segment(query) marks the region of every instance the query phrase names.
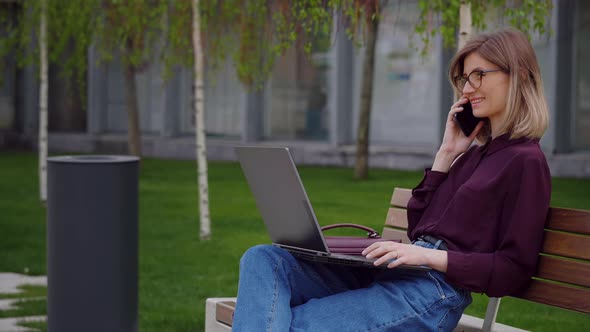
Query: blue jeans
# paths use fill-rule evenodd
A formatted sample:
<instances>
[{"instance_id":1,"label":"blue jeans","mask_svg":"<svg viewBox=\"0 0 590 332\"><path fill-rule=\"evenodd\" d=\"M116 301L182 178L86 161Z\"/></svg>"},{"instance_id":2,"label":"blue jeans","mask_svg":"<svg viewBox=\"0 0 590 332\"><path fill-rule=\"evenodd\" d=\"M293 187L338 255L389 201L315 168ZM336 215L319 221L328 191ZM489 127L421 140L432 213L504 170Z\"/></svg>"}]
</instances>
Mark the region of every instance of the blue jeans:
<instances>
[{"instance_id":1,"label":"blue jeans","mask_svg":"<svg viewBox=\"0 0 590 332\"><path fill-rule=\"evenodd\" d=\"M240 261L240 276L237 303L233 324L233 331L446 331L452 331L457 324L464 310L471 302L471 293L452 286L445 281L443 274L433 270L429 272L394 269L381 270L317 263L295 258L288 252L272 245L258 245L247 250ZM432 248L432 244L419 241L415 245Z\"/></svg>"}]
</instances>

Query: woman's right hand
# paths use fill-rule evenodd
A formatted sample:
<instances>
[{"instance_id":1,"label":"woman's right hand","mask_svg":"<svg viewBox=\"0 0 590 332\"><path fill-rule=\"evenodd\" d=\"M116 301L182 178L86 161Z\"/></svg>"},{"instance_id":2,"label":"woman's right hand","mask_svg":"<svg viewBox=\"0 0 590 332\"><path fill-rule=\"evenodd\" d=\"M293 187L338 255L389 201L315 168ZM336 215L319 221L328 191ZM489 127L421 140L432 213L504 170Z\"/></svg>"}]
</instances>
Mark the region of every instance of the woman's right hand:
<instances>
[{"instance_id":1,"label":"woman's right hand","mask_svg":"<svg viewBox=\"0 0 590 332\"><path fill-rule=\"evenodd\" d=\"M467 97L462 97L454 104L452 106L447 118L443 140L435 159L432 169L436 171L447 172L455 158L460 154L467 150L484 124L481 120L469 137L465 136L458 125L454 120L454 114L463 111L462 105L468 102Z\"/></svg>"}]
</instances>

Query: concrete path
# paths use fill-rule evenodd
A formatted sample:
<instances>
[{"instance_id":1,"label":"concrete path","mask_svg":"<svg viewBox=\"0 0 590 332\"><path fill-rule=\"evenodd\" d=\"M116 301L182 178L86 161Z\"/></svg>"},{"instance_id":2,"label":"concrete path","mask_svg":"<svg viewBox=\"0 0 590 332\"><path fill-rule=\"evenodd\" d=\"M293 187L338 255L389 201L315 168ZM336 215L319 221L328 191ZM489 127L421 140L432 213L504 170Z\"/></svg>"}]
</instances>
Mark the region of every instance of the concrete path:
<instances>
[{"instance_id":1,"label":"concrete path","mask_svg":"<svg viewBox=\"0 0 590 332\"><path fill-rule=\"evenodd\" d=\"M15 273L0 273L0 294L17 294L22 291L17 286L24 285L34 285L47 286L47 276L31 276L23 275Z\"/></svg>"},{"instance_id":2,"label":"concrete path","mask_svg":"<svg viewBox=\"0 0 590 332\"><path fill-rule=\"evenodd\" d=\"M30 276L13 273L0 273L0 294L18 294L22 292L18 287L24 285L30 285L47 286L47 280L46 276ZM38 330L18 326L17 324L27 321L41 321L46 320L46 316L29 316L27 317L5 318L0 318L0 332L29 332L36 331ZM20 301L34 300L38 300L43 298L35 297L36 298L16 299L0 299L0 310L7 310L14 309L16 304Z\"/></svg>"},{"instance_id":3,"label":"concrete path","mask_svg":"<svg viewBox=\"0 0 590 332\"><path fill-rule=\"evenodd\" d=\"M28 317L6 318L0 318L0 332L37 332L40 330L18 326L17 324L25 322L34 321L42 321L46 320L46 316L26 316Z\"/></svg>"}]
</instances>

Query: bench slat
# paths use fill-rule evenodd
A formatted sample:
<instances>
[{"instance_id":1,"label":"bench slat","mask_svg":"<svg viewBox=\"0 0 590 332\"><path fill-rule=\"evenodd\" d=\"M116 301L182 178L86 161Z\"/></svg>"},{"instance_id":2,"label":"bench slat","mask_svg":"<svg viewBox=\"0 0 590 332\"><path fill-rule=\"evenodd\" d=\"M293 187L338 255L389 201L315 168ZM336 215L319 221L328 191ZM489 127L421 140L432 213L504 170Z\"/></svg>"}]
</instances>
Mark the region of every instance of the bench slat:
<instances>
[{"instance_id":1,"label":"bench slat","mask_svg":"<svg viewBox=\"0 0 590 332\"><path fill-rule=\"evenodd\" d=\"M400 240L401 238L402 243L410 243L409 239L407 236L407 232L404 230L400 230L388 227L384 227L382 234L382 238L386 240Z\"/></svg>"},{"instance_id":2,"label":"bench slat","mask_svg":"<svg viewBox=\"0 0 590 332\"><path fill-rule=\"evenodd\" d=\"M412 189L400 188L395 187L394 190L390 203L390 205L397 207L403 208L405 209L412 194Z\"/></svg>"},{"instance_id":3,"label":"bench slat","mask_svg":"<svg viewBox=\"0 0 590 332\"><path fill-rule=\"evenodd\" d=\"M555 306L585 313L590 313L590 290L562 285L554 284L538 280L533 280L528 288L524 292L524 293L516 297L536 302Z\"/></svg>"},{"instance_id":4,"label":"bench slat","mask_svg":"<svg viewBox=\"0 0 590 332\"><path fill-rule=\"evenodd\" d=\"M549 229L565 231L590 235L590 212L588 211L574 209L556 208L550 208L548 218L547 228Z\"/></svg>"},{"instance_id":5,"label":"bench slat","mask_svg":"<svg viewBox=\"0 0 590 332\"><path fill-rule=\"evenodd\" d=\"M540 278L573 284L580 286L590 287L590 267L590 262L583 262L567 260L546 256L541 256L538 265L538 271L536 276Z\"/></svg>"},{"instance_id":6,"label":"bench slat","mask_svg":"<svg viewBox=\"0 0 590 332\"><path fill-rule=\"evenodd\" d=\"M408 225L407 216L407 210L395 207L391 207L393 208L389 208L385 224L391 226L400 228L407 229Z\"/></svg>"},{"instance_id":7,"label":"bench slat","mask_svg":"<svg viewBox=\"0 0 590 332\"><path fill-rule=\"evenodd\" d=\"M235 309L236 303L237 302L231 301L223 301L225 302L221 302L217 303L216 308L216 319L221 322L230 326L232 326L233 322L233 314Z\"/></svg>"},{"instance_id":8,"label":"bench slat","mask_svg":"<svg viewBox=\"0 0 590 332\"><path fill-rule=\"evenodd\" d=\"M542 252L544 253L562 256L572 258L590 260L590 237L583 236L572 234L555 232L551 231L546 231Z\"/></svg>"}]
</instances>

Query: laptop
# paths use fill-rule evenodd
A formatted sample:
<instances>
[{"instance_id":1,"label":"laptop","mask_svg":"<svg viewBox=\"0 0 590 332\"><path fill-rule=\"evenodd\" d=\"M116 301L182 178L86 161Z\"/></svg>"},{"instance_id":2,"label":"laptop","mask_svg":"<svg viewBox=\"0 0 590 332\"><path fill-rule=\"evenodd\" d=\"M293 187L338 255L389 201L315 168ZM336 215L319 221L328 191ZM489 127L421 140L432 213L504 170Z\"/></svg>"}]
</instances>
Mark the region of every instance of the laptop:
<instances>
[{"instance_id":1,"label":"laptop","mask_svg":"<svg viewBox=\"0 0 590 332\"><path fill-rule=\"evenodd\" d=\"M377 267L373 265L374 259L368 259L362 256L357 256L331 253L304 188L289 149L285 147L236 147L236 153L247 182L253 194L255 201L273 245L283 248L296 256L304 259L328 263L373 268L386 268L387 263ZM428 271L432 269L426 266L404 265L397 268Z\"/></svg>"}]
</instances>

